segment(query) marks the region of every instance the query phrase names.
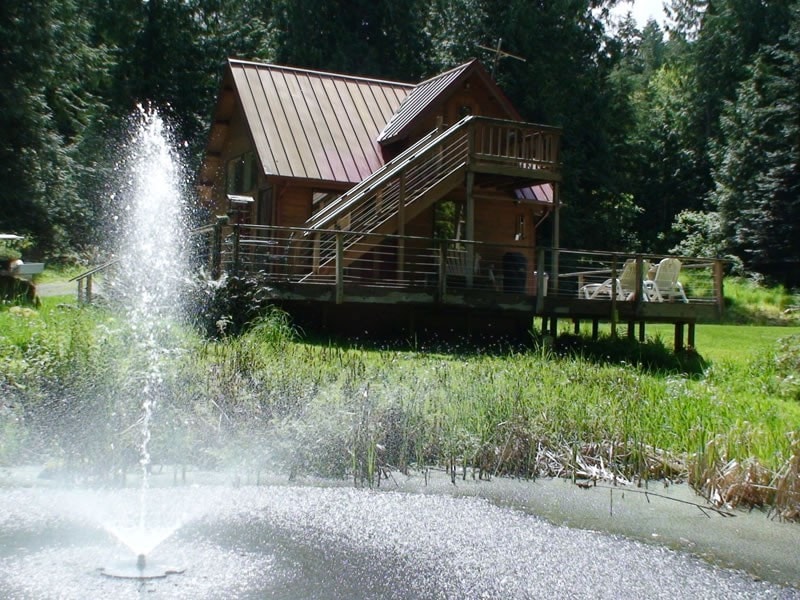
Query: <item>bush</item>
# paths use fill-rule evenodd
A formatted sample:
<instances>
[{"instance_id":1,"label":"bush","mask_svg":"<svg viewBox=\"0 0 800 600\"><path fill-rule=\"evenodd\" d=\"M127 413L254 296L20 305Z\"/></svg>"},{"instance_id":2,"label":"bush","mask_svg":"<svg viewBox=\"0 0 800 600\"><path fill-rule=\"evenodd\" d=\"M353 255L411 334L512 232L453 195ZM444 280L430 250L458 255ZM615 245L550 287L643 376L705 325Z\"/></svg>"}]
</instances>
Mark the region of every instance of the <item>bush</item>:
<instances>
[{"instance_id":1,"label":"bush","mask_svg":"<svg viewBox=\"0 0 800 600\"><path fill-rule=\"evenodd\" d=\"M239 275L225 275L217 280L202 276L193 287L193 296L199 304L193 312L196 316L194 325L210 339L215 339L242 334L269 312L272 307L272 292L261 274L246 273Z\"/></svg>"},{"instance_id":2,"label":"bush","mask_svg":"<svg viewBox=\"0 0 800 600\"><path fill-rule=\"evenodd\" d=\"M6 244L0 242L0 264L7 263L21 258L21 252L18 250L9 246Z\"/></svg>"},{"instance_id":3,"label":"bush","mask_svg":"<svg viewBox=\"0 0 800 600\"><path fill-rule=\"evenodd\" d=\"M800 401L800 335L792 335L778 340L778 348L776 354L776 369L779 379L779 388L781 396Z\"/></svg>"}]
</instances>

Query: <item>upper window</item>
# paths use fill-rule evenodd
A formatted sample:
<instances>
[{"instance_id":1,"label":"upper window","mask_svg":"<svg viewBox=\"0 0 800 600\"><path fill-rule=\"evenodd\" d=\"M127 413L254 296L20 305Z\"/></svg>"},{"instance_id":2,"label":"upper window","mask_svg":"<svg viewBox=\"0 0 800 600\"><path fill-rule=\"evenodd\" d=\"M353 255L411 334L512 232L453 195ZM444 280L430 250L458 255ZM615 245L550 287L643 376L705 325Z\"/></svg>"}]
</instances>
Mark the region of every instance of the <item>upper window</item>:
<instances>
[{"instance_id":1,"label":"upper window","mask_svg":"<svg viewBox=\"0 0 800 600\"><path fill-rule=\"evenodd\" d=\"M247 152L228 161L227 168L227 173L226 190L228 194L243 194L251 191L257 186L257 162L254 152Z\"/></svg>"}]
</instances>

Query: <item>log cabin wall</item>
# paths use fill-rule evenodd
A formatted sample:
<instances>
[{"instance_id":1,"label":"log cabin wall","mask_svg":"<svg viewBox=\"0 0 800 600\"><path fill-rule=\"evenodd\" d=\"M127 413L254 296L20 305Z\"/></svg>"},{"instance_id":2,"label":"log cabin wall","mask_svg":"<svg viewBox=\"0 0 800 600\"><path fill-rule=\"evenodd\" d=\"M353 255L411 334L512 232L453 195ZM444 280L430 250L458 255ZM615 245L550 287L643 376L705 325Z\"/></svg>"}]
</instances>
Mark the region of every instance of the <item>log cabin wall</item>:
<instances>
[{"instance_id":1,"label":"log cabin wall","mask_svg":"<svg viewBox=\"0 0 800 600\"><path fill-rule=\"evenodd\" d=\"M229 161L253 151L243 114L237 101L226 128L227 134L223 143L218 167L211 196L212 202L211 210L216 214L221 215L226 214L230 207L227 198L228 176L227 172ZM256 179L258 188L262 187L264 180L264 175L259 173ZM257 189L253 189L249 192L255 196ZM251 209L251 219L256 216Z\"/></svg>"},{"instance_id":2,"label":"log cabin wall","mask_svg":"<svg viewBox=\"0 0 800 600\"><path fill-rule=\"evenodd\" d=\"M307 219L311 216L312 197L313 189L309 187L288 183L278 187L277 202L277 221L276 225L283 227L302 227Z\"/></svg>"},{"instance_id":3,"label":"log cabin wall","mask_svg":"<svg viewBox=\"0 0 800 600\"><path fill-rule=\"evenodd\" d=\"M499 105L496 98L491 94L478 76L473 74L462 87L445 101L442 112L443 119L446 124L453 124L469 114L474 115L507 119L511 118L518 119L518 115L511 115Z\"/></svg>"},{"instance_id":4,"label":"log cabin wall","mask_svg":"<svg viewBox=\"0 0 800 600\"><path fill-rule=\"evenodd\" d=\"M527 293L534 293L535 289L532 274L535 269L535 246L534 211L532 206L509 199L486 199L482 198L475 201L475 238L490 245L483 248L481 258L481 269L485 270L491 267L496 276L502 277L507 253L517 253L524 257L526 267L526 281L525 288Z\"/></svg>"}]
</instances>

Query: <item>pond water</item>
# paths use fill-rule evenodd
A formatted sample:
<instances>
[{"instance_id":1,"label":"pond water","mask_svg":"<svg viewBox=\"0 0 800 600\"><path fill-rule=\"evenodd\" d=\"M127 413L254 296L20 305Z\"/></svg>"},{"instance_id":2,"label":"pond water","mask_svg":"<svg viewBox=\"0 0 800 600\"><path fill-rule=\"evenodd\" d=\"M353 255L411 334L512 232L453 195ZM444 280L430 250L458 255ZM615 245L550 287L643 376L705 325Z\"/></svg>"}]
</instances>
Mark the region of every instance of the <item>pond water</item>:
<instances>
[{"instance_id":1,"label":"pond water","mask_svg":"<svg viewBox=\"0 0 800 600\"><path fill-rule=\"evenodd\" d=\"M799 585L797 526L770 522L764 515L706 516L695 507L655 497L602 489L582 490L561 481L524 482L498 479L490 482L458 481L455 486L441 473L430 478L396 475L379 490L358 489L347 483L313 482L290 484L278 477L264 485L232 485L230 476L190 473L186 484L174 485L171 473L153 478L149 499L153 528L174 530L148 553L148 562L184 571L159 580L125 580L103 577L103 570L136 563L136 554L111 533L125 515L136 512L138 493L135 482L127 489L89 490L41 484L32 469L5 471L0 489L0 597L7 598L545 598L800 598ZM762 561L746 573L737 562ZM613 533L621 530L648 543ZM695 554L674 550L666 546L683 547ZM718 565L699 559L704 554Z\"/></svg>"}]
</instances>

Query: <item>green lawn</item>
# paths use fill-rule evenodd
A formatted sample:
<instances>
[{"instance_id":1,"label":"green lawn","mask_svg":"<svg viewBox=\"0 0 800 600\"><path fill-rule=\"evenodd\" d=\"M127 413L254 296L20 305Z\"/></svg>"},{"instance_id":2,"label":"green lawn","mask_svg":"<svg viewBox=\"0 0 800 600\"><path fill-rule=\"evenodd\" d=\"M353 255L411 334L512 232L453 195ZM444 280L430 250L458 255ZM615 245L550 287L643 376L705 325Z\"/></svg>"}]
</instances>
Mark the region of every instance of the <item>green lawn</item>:
<instances>
[{"instance_id":1,"label":"green lawn","mask_svg":"<svg viewBox=\"0 0 800 600\"><path fill-rule=\"evenodd\" d=\"M778 339L792 335L800 335L800 326L794 327L739 325L698 324L696 328L696 337L695 341L697 350L706 360L713 362L727 360L737 362L747 362L751 357L759 355L774 348ZM667 344L672 345L674 329L671 325L654 325L647 325L647 333L648 337L660 336Z\"/></svg>"}]
</instances>

